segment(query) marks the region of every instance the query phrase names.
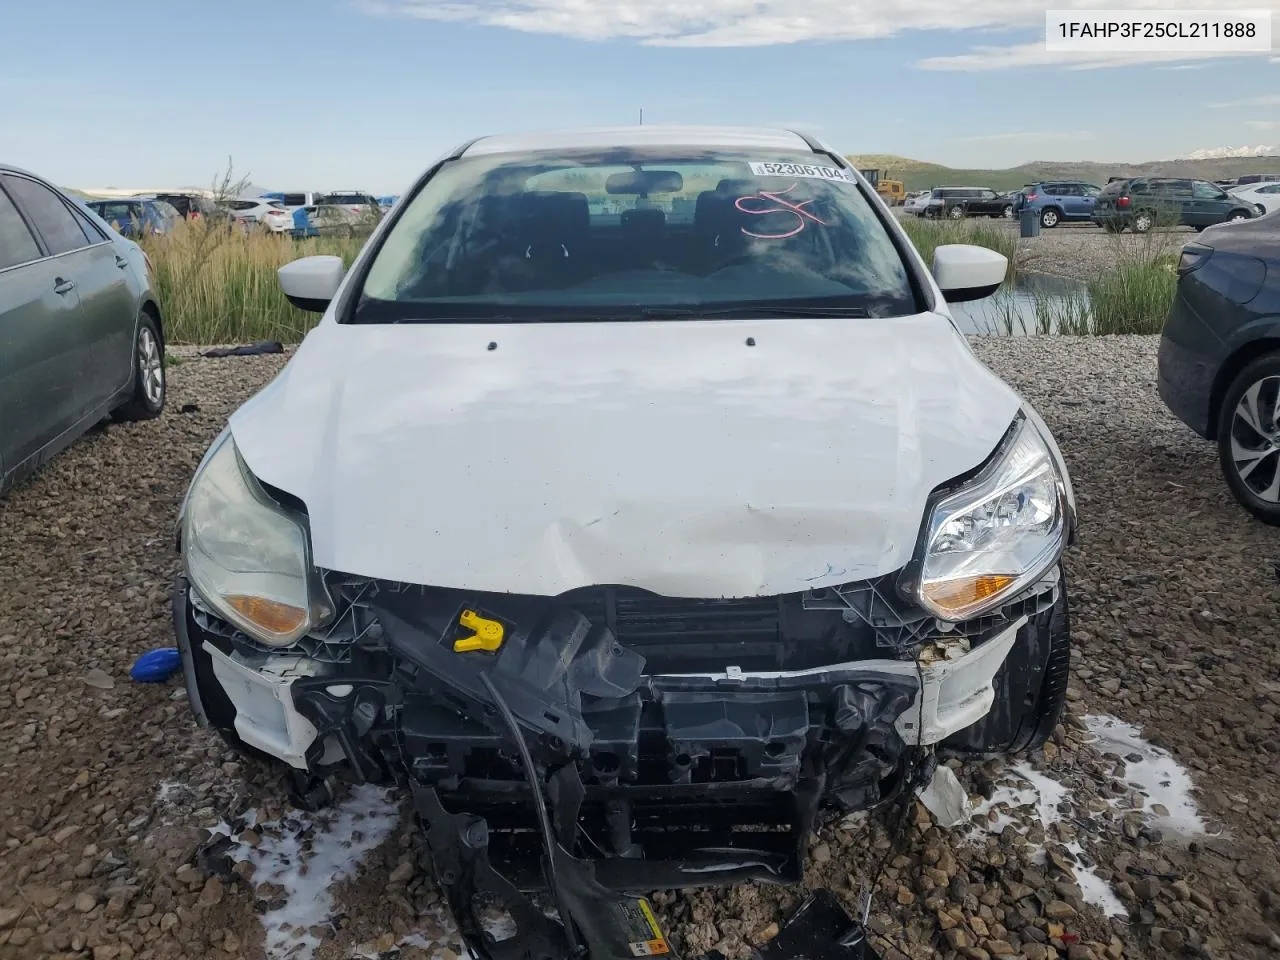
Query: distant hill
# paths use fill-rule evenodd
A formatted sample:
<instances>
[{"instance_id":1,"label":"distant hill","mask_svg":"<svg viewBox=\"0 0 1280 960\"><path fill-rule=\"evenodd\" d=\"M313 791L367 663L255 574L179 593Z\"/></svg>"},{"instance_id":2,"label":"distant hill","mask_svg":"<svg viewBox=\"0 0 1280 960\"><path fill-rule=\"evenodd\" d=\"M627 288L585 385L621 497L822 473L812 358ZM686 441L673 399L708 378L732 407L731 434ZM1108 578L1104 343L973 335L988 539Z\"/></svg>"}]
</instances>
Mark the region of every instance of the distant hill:
<instances>
[{"instance_id":1,"label":"distant hill","mask_svg":"<svg viewBox=\"0 0 1280 960\"><path fill-rule=\"evenodd\" d=\"M882 175L905 180L907 190L925 189L943 185L968 186L988 186L997 190L1012 190L1034 181L1058 179L1077 179L1104 185L1110 177L1169 176L1210 180L1225 179L1247 174L1264 173L1280 174L1280 156L1232 157L1154 161L1135 164L1092 162L1036 161L1005 169L973 169L951 168L939 164L886 154L849 155L848 159L860 169L874 168L883 171Z\"/></svg>"}]
</instances>

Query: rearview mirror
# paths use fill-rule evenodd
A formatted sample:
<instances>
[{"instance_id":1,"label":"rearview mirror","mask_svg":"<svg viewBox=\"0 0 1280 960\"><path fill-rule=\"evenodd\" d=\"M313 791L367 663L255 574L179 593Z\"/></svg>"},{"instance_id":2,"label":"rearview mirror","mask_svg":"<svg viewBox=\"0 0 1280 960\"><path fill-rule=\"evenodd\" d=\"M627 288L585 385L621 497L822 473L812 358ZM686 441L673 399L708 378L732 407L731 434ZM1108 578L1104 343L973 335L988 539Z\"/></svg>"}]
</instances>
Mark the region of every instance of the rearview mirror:
<instances>
[{"instance_id":1,"label":"rearview mirror","mask_svg":"<svg viewBox=\"0 0 1280 960\"><path fill-rule=\"evenodd\" d=\"M935 249L932 272L945 300L949 303L966 302L985 298L995 293L1004 281L1007 272L1008 260L1005 256L987 248L969 244L944 244Z\"/></svg>"},{"instance_id":2,"label":"rearview mirror","mask_svg":"<svg viewBox=\"0 0 1280 960\"><path fill-rule=\"evenodd\" d=\"M606 192L610 195L647 195L661 193L679 193L683 188L683 178L680 172L665 170L639 170L616 173L606 179Z\"/></svg>"},{"instance_id":3,"label":"rearview mirror","mask_svg":"<svg viewBox=\"0 0 1280 960\"><path fill-rule=\"evenodd\" d=\"M302 310L319 313L324 313L340 286L345 270L342 259L332 255L316 255L302 258L282 266L278 272L281 289L290 303Z\"/></svg>"}]
</instances>

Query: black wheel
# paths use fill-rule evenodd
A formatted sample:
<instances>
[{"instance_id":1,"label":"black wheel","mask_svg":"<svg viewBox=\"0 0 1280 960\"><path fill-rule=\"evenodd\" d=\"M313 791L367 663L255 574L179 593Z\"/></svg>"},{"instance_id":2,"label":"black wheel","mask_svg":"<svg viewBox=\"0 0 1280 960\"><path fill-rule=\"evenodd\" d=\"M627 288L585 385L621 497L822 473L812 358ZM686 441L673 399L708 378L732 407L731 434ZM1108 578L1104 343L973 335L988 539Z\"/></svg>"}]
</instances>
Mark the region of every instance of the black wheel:
<instances>
[{"instance_id":1,"label":"black wheel","mask_svg":"<svg viewBox=\"0 0 1280 960\"><path fill-rule=\"evenodd\" d=\"M1032 617L1021 629L1006 659L994 677L995 702L987 715L969 727L957 732L940 745L947 750L963 754L1014 753L1037 749L1048 740L1060 718L1065 704L1070 661L1070 617L1066 574L1059 566L1059 594L1053 606Z\"/></svg>"},{"instance_id":2,"label":"black wheel","mask_svg":"<svg viewBox=\"0 0 1280 960\"><path fill-rule=\"evenodd\" d=\"M1280 423L1280 351L1256 358L1241 371L1227 389L1218 412L1217 433L1220 463L1228 487L1237 500L1255 517L1269 525L1280 526Z\"/></svg>"},{"instance_id":3,"label":"black wheel","mask_svg":"<svg viewBox=\"0 0 1280 960\"><path fill-rule=\"evenodd\" d=\"M1234 223L1252 219L1248 212L1241 210L1237 210L1232 212L1228 222Z\"/></svg>"},{"instance_id":4,"label":"black wheel","mask_svg":"<svg viewBox=\"0 0 1280 960\"><path fill-rule=\"evenodd\" d=\"M1012 219L1014 215L1013 207L1012 204L1007 204L1002 208L1000 216L1005 219Z\"/></svg>"},{"instance_id":5,"label":"black wheel","mask_svg":"<svg viewBox=\"0 0 1280 960\"><path fill-rule=\"evenodd\" d=\"M1150 231L1155 224L1155 215L1148 211L1140 211L1134 217L1132 223L1132 227L1135 233L1145 234Z\"/></svg>"},{"instance_id":6,"label":"black wheel","mask_svg":"<svg viewBox=\"0 0 1280 960\"><path fill-rule=\"evenodd\" d=\"M166 378L164 346L156 320L146 311L139 315L133 355L134 382L131 397L114 412L115 419L123 421L139 421L153 419L159 416L163 410L166 396Z\"/></svg>"},{"instance_id":7,"label":"black wheel","mask_svg":"<svg viewBox=\"0 0 1280 960\"><path fill-rule=\"evenodd\" d=\"M1052 207L1045 207L1041 213L1040 220L1042 228L1051 228L1055 227L1059 224L1061 217L1060 211Z\"/></svg>"},{"instance_id":8,"label":"black wheel","mask_svg":"<svg viewBox=\"0 0 1280 960\"><path fill-rule=\"evenodd\" d=\"M964 208L960 206L955 206L949 211L948 216L953 220L959 220L964 218L965 214Z\"/></svg>"}]
</instances>

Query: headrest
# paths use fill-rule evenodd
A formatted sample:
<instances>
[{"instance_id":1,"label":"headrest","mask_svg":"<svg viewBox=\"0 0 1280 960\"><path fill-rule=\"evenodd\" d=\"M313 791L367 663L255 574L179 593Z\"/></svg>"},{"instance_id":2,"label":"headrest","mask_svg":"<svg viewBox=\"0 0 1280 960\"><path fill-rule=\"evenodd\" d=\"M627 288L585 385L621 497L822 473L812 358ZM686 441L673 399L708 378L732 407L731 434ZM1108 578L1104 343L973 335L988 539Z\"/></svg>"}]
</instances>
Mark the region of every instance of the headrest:
<instances>
[{"instance_id":1,"label":"headrest","mask_svg":"<svg viewBox=\"0 0 1280 960\"><path fill-rule=\"evenodd\" d=\"M666 219L665 213L662 209L654 208L642 209L626 209L621 216L621 223L625 228L655 230L665 225Z\"/></svg>"},{"instance_id":2,"label":"headrest","mask_svg":"<svg viewBox=\"0 0 1280 960\"><path fill-rule=\"evenodd\" d=\"M525 232L543 235L552 234L558 237L572 237L588 233L590 220L588 200L584 193L574 192L531 191L520 195L520 214Z\"/></svg>"}]
</instances>

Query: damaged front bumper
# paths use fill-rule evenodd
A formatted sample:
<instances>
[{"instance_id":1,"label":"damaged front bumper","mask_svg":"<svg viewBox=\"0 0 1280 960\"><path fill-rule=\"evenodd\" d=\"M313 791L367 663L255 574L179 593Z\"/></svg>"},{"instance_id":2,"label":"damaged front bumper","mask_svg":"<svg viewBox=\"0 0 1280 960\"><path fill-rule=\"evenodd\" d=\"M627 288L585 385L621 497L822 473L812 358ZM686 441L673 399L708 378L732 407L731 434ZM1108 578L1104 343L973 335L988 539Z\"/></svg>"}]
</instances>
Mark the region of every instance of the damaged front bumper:
<instances>
[{"instance_id":1,"label":"damaged front bumper","mask_svg":"<svg viewBox=\"0 0 1280 960\"><path fill-rule=\"evenodd\" d=\"M183 580L173 592L174 616L192 706L198 717L236 740L291 767L303 794L335 773L358 780L400 780L438 799L441 811L484 819L489 857L521 889L541 886L540 839L532 830L528 782L484 683L486 677L515 714L551 798L557 840L571 853L592 858L599 882L612 889L645 890L760 880L798 882L809 834L823 805L845 812L877 807L901 792L912 757L935 744L982 752L1016 748L1038 727L1065 689L1065 598L1057 569L1032 588L981 620L948 626L903 606L881 582L751 601L698 601L663 598L621 588L578 591L555 600L418 587L330 576L338 614L326 629L283 651L265 649L215 616Z\"/></svg>"}]
</instances>

